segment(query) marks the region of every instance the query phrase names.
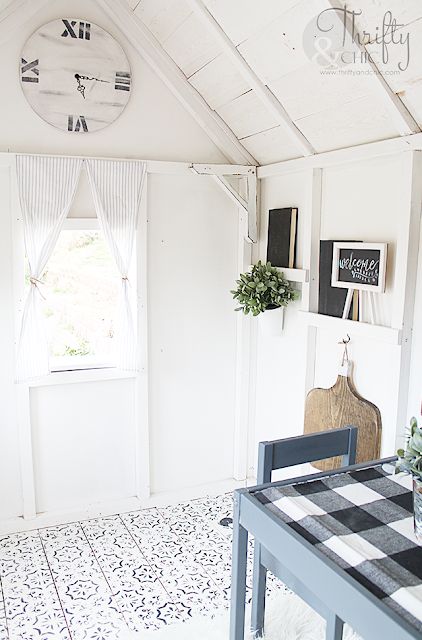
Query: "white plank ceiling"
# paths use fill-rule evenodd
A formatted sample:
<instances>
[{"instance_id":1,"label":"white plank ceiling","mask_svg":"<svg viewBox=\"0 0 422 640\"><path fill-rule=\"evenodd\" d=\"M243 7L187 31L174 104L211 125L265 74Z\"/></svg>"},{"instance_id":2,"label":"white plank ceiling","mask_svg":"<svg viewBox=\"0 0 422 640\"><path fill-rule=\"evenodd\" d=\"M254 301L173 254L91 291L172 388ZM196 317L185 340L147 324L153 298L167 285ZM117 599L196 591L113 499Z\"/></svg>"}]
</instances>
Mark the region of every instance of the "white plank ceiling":
<instances>
[{"instance_id":1,"label":"white plank ceiling","mask_svg":"<svg viewBox=\"0 0 422 640\"><path fill-rule=\"evenodd\" d=\"M196 0L196 4L204 4L214 19L214 25L206 23L192 0L127 0L135 14L153 34L161 45L208 104L225 122L248 151L262 164L298 157L303 154L303 150L263 97L256 93L244 72L216 34L215 26L223 31L264 86L268 87L296 127L306 138L315 151L320 152L403 135L392 112L391 96L396 101L395 93L400 99L399 108L407 109L413 117L415 131L422 122L422 0L336 0L270 0ZM360 34L369 33L364 43L376 64L387 70L385 96L365 60L346 67L349 72L328 74L309 57L306 44L309 23L321 12L333 6L346 6L348 10L356 12L355 23ZM408 68L397 73L397 66L403 59L405 47L396 45L389 46L389 61L383 64L381 46L374 41L382 26L386 11L391 11L403 35L409 34L410 56ZM340 12L330 11L330 20L341 19ZM359 58L360 51L356 45L353 50ZM338 49L343 49L339 36Z\"/></svg>"}]
</instances>

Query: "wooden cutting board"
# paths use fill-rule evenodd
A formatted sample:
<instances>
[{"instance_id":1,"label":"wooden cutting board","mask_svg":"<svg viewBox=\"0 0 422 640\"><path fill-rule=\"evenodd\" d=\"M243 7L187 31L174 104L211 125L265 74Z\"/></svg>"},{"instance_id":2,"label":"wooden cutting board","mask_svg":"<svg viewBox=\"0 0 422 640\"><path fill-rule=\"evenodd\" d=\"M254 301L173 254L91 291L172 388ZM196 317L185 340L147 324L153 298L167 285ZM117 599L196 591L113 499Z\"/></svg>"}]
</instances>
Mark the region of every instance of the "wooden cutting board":
<instances>
[{"instance_id":1,"label":"wooden cutting board","mask_svg":"<svg viewBox=\"0 0 422 640\"><path fill-rule=\"evenodd\" d=\"M356 463L363 462L380 458L381 428L381 416L379 410L375 405L361 397L357 392L349 375L339 375L334 386L328 389L317 388L310 391L307 396L305 406L304 434L355 425L358 429L358 437ZM341 467L341 457L336 457L311 464L323 471Z\"/></svg>"}]
</instances>

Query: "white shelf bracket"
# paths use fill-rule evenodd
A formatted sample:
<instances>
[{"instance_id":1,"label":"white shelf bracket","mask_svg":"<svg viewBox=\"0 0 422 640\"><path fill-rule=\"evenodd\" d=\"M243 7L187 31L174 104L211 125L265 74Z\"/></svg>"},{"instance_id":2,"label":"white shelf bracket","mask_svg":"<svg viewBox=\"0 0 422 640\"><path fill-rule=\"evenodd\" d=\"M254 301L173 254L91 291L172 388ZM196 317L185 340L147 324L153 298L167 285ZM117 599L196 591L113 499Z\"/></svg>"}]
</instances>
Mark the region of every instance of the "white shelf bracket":
<instances>
[{"instance_id":1,"label":"white shelf bracket","mask_svg":"<svg viewBox=\"0 0 422 640\"><path fill-rule=\"evenodd\" d=\"M252 243L256 243L258 238L257 218L258 202L258 181L256 167L252 166L247 166L214 165L192 164L190 169L198 175L209 175L223 189L226 194L234 203L242 208L247 216L247 230L246 241ZM226 178L227 174L240 178L246 178L247 184L247 199L244 198Z\"/></svg>"}]
</instances>

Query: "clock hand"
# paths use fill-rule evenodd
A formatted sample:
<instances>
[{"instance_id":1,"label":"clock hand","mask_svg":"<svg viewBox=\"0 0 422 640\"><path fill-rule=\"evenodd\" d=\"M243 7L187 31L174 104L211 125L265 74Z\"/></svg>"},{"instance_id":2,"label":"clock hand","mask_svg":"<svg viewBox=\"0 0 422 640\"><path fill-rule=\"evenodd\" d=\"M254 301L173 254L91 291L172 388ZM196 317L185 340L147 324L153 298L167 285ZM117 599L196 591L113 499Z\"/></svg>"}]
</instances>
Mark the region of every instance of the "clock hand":
<instances>
[{"instance_id":1,"label":"clock hand","mask_svg":"<svg viewBox=\"0 0 422 640\"><path fill-rule=\"evenodd\" d=\"M77 89L81 94L84 99L85 99L85 88L86 88L81 82L81 78L83 77L76 73L75 76L74 76L77 81L78 84Z\"/></svg>"},{"instance_id":2,"label":"clock hand","mask_svg":"<svg viewBox=\"0 0 422 640\"><path fill-rule=\"evenodd\" d=\"M107 81L93 77L90 77L82 75L76 74L80 79L89 80L94 80L98 82L109 83L111 82Z\"/></svg>"}]
</instances>

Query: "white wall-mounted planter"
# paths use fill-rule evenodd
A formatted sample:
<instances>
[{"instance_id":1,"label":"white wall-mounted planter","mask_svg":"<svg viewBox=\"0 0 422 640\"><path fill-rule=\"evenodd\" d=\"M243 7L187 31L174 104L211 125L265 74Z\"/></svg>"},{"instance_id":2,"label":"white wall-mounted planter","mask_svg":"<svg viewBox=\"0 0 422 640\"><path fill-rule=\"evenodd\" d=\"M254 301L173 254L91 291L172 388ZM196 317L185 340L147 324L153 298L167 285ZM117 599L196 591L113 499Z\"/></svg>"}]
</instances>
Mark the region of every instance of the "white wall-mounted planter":
<instances>
[{"instance_id":1,"label":"white wall-mounted planter","mask_svg":"<svg viewBox=\"0 0 422 640\"><path fill-rule=\"evenodd\" d=\"M279 308L264 311L263 313L259 314L259 318L260 330L263 335L276 337L281 335L283 329L284 321L284 307L277 307Z\"/></svg>"}]
</instances>

